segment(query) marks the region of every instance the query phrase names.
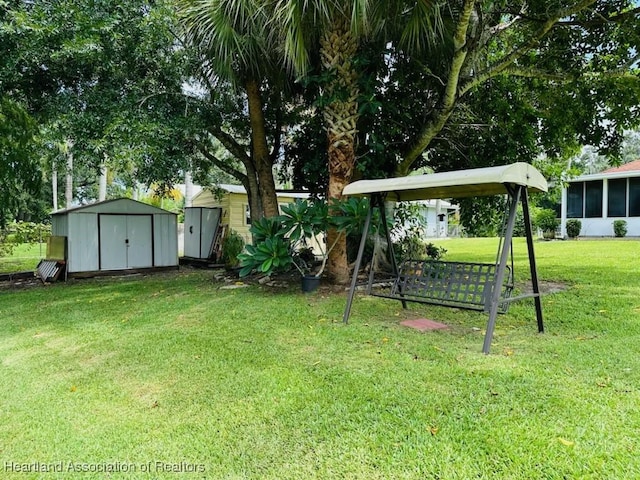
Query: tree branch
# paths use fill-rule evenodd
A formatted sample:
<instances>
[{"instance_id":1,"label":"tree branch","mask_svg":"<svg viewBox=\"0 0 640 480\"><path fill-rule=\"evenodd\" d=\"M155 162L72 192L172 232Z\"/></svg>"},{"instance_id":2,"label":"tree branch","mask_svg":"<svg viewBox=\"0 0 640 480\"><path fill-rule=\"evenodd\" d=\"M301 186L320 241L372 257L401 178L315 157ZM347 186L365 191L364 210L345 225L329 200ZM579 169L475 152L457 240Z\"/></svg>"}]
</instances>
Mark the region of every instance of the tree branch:
<instances>
[{"instance_id":1,"label":"tree branch","mask_svg":"<svg viewBox=\"0 0 640 480\"><path fill-rule=\"evenodd\" d=\"M586 8L596 2L596 0L582 0L571 7L558 11L553 15L544 20L537 32L525 43L514 49L502 58L499 62L480 72L473 78L460 87L458 96L462 96L475 87L491 78L501 74L523 56L536 46L539 42L557 23L561 19L576 13Z\"/></svg>"},{"instance_id":2,"label":"tree branch","mask_svg":"<svg viewBox=\"0 0 640 480\"><path fill-rule=\"evenodd\" d=\"M243 163L249 163L252 161L250 156L247 154L245 149L237 140L217 126L211 126L207 129L209 133L221 142L221 143L226 149Z\"/></svg>"},{"instance_id":3,"label":"tree branch","mask_svg":"<svg viewBox=\"0 0 640 480\"><path fill-rule=\"evenodd\" d=\"M429 121L407 152L396 169L396 175L400 176L408 174L413 164L433 139L442 129L449 118L458 99L458 85L461 71L467 56L467 47L466 38L475 4L475 0L465 0L456 27L453 38L454 44L454 52L449 73L441 103L433 119Z\"/></svg>"},{"instance_id":4,"label":"tree branch","mask_svg":"<svg viewBox=\"0 0 640 480\"><path fill-rule=\"evenodd\" d=\"M208 151L202 144L198 144L197 147L201 154L210 161L218 168L228 174L234 177L243 183L247 180L247 176L242 172L232 167L228 163L224 162Z\"/></svg>"},{"instance_id":5,"label":"tree branch","mask_svg":"<svg viewBox=\"0 0 640 480\"><path fill-rule=\"evenodd\" d=\"M583 79L595 80L600 79L620 79L624 78L628 79L639 80L638 76L629 71L627 65L617 69L600 72L586 72L581 74L577 74L558 72L549 72L541 70L510 67L500 74L529 78L535 78L563 83ZM634 61L638 61L637 57Z\"/></svg>"},{"instance_id":6,"label":"tree branch","mask_svg":"<svg viewBox=\"0 0 640 480\"><path fill-rule=\"evenodd\" d=\"M560 20L555 23L555 26L578 26L586 28L600 26L612 23L619 23L626 20L628 17L632 17L640 14L640 6L624 12L617 12L613 15L609 17L606 17L596 12L597 18L582 21L574 20ZM546 19L528 16L526 15L521 15L523 19L533 22L539 22L541 23L546 21Z\"/></svg>"}]
</instances>

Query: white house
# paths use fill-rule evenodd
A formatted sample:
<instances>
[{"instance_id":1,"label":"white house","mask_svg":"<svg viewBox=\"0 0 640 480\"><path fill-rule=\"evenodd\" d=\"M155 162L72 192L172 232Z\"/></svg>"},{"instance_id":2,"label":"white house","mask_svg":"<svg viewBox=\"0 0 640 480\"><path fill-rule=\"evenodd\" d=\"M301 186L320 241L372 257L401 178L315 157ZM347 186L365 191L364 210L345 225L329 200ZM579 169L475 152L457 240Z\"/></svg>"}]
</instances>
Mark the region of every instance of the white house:
<instances>
[{"instance_id":1,"label":"white house","mask_svg":"<svg viewBox=\"0 0 640 480\"><path fill-rule=\"evenodd\" d=\"M580 236L589 237L614 236L613 225L614 220L626 220L628 236L640 236L640 159L615 168L611 168L600 173L585 175L569 180L568 185L562 191L561 216L561 236L566 238L566 223L568 219L579 219L582 225Z\"/></svg>"},{"instance_id":2,"label":"white house","mask_svg":"<svg viewBox=\"0 0 640 480\"><path fill-rule=\"evenodd\" d=\"M451 232L449 226L449 217L454 214L459 210L458 206L444 200L425 200L418 202L422 206L423 215L426 221L426 236L429 238L445 238L451 236L458 236L459 232Z\"/></svg>"}]
</instances>

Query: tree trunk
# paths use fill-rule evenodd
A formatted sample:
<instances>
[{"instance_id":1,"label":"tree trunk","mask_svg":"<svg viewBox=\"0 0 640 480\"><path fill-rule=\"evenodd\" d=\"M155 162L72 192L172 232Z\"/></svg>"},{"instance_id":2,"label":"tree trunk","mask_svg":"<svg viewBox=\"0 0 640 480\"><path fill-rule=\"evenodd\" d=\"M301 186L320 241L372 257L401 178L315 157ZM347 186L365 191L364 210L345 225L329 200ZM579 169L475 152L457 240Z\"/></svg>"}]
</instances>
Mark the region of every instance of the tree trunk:
<instances>
[{"instance_id":1,"label":"tree trunk","mask_svg":"<svg viewBox=\"0 0 640 480\"><path fill-rule=\"evenodd\" d=\"M69 141L66 142L67 152L66 181L65 190L65 208L69 208L72 206L73 194L73 155L71 151L72 143Z\"/></svg>"},{"instance_id":2,"label":"tree trunk","mask_svg":"<svg viewBox=\"0 0 640 480\"><path fill-rule=\"evenodd\" d=\"M251 127L252 147L252 159L255 167L257 180L260 188L256 191L260 196L264 216L269 217L275 216L279 214L272 164L270 159L267 141L264 114L262 107L262 101L259 83L253 79L246 82L246 88L248 99L249 114Z\"/></svg>"},{"instance_id":3,"label":"tree trunk","mask_svg":"<svg viewBox=\"0 0 640 480\"><path fill-rule=\"evenodd\" d=\"M100 166L99 187L98 197L98 201L102 201L106 200L107 186L107 170L106 163L104 160Z\"/></svg>"},{"instance_id":4,"label":"tree trunk","mask_svg":"<svg viewBox=\"0 0 640 480\"><path fill-rule=\"evenodd\" d=\"M252 164L245 164L247 174L245 178L243 178L242 182L247 192L248 202L249 202L250 216L251 224L262 217L263 208L262 204L259 186L255 170Z\"/></svg>"},{"instance_id":5,"label":"tree trunk","mask_svg":"<svg viewBox=\"0 0 640 480\"><path fill-rule=\"evenodd\" d=\"M185 207L191 207L193 198L193 180L191 171L185 171L184 179L185 183L185 193L184 197L185 203Z\"/></svg>"},{"instance_id":6,"label":"tree trunk","mask_svg":"<svg viewBox=\"0 0 640 480\"><path fill-rule=\"evenodd\" d=\"M52 168L52 176L51 180L52 184L52 206L54 212L58 210L58 188L57 167L54 161Z\"/></svg>"},{"instance_id":7,"label":"tree trunk","mask_svg":"<svg viewBox=\"0 0 640 480\"><path fill-rule=\"evenodd\" d=\"M334 74L328 84L325 95L334 100L323 108L323 116L328 140L329 178L328 201L342 199L342 190L350 182L355 166L355 141L357 132L358 108L357 100L359 93L357 82L357 74L353 66L353 61L357 48L357 44L349 29L348 21L344 19L335 23L331 29L326 32L321 41L321 54L323 69ZM335 244L329 255L327 270L330 277L337 284L346 284L349 280L349 272L347 256L346 239L334 230L329 230L327 237L328 248Z\"/></svg>"}]
</instances>

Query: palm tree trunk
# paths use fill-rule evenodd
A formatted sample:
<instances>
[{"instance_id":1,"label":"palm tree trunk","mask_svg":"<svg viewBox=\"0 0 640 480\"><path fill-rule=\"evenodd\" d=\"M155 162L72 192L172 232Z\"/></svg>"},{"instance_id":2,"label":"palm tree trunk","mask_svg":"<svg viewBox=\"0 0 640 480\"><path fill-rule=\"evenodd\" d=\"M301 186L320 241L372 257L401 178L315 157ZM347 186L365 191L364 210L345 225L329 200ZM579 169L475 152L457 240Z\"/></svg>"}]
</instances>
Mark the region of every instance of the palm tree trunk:
<instances>
[{"instance_id":1,"label":"palm tree trunk","mask_svg":"<svg viewBox=\"0 0 640 480\"><path fill-rule=\"evenodd\" d=\"M359 89L357 83L357 74L353 66L353 61L357 48L357 43L350 31L346 19L334 23L333 28L327 31L321 40L321 56L324 70L335 73L327 87L326 96L335 99L323 108L323 116L328 139L329 177L328 200L341 199L344 187L350 182L355 166L355 140L357 132L356 126L358 118L358 101ZM334 282L338 284L346 284L349 280L349 273L346 249L346 240L343 235L338 241L329 256L327 271ZM327 244L332 246L339 234L334 230L329 230Z\"/></svg>"}]
</instances>

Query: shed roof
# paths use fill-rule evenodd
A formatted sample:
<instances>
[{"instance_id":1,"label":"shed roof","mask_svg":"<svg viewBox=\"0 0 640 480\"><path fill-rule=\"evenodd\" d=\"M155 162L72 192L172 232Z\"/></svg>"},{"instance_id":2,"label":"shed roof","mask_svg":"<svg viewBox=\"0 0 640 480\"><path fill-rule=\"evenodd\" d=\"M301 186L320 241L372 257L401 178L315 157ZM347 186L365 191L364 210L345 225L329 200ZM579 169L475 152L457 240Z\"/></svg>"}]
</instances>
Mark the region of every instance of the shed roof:
<instances>
[{"instance_id":1,"label":"shed roof","mask_svg":"<svg viewBox=\"0 0 640 480\"><path fill-rule=\"evenodd\" d=\"M311 192L303 191L280 190L276 190L276 196L281 197L298 198L305 199L310 197ZM245 187L243 185L225 184L219 184L211 188L213 189L217 188L226 192L236 194L247 194ZM206 195L206 191L207 192L211 193L210 190L205 188L192 197L195 199L203 195Z\"/></svg>"},{"instance_id":2,"label":"shed roof","mask_svg":"<svg viewBox=\"0 0 640 480\"><path fill-rule=\"evenodd\" d=\"M437 173L431 174L375 180L365 180L357 181L346 186L343 195L356 196L368 195L375 193L388 192L388 198L398 201L403 201L444 198L459 198L479 196L488 196L507 193L505 185L514 184L528 187L531 192L546 192L548 188L546 179L532 165L522 162L518 162L508 165Z\"/></svg>"},{"instance_id":3,"label":"shed roof","mask_svg":"<svg viewBox=\"0 0 640 480\"><path fill-rule=\"evenodd\" d=\"M89 204L56 211L51 214L53 216L79 212L84 213L105 213L128 214L167 214L176 215L175 213L135 200L127 198L117 198Z\"/></svg>"}]
</instances>

